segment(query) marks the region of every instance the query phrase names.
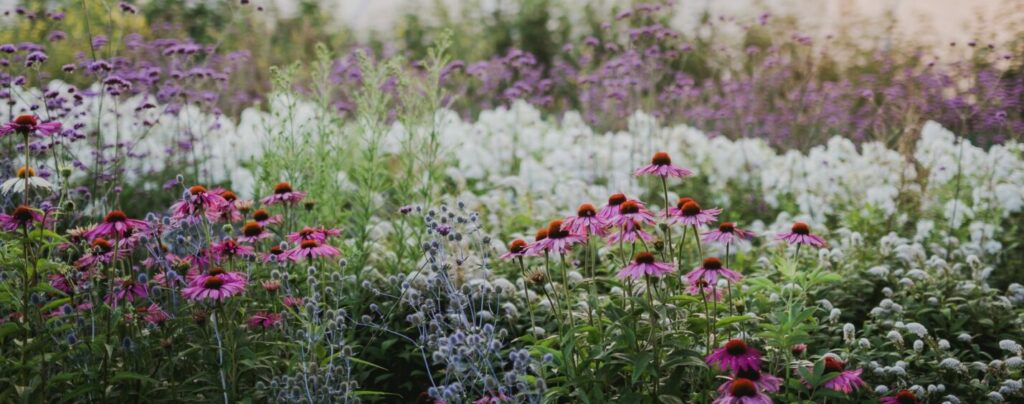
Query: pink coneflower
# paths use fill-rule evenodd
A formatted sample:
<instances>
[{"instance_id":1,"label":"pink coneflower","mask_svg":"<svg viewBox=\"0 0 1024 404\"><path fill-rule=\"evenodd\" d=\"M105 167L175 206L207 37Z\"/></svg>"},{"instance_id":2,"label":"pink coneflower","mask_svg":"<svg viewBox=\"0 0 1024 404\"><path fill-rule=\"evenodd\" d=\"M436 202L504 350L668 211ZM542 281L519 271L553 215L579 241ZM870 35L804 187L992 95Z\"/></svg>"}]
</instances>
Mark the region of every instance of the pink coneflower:
<instances>
[{"instance_id":1,"label":"pink coneflower","mask_svg":"<svg viewBox=\"0 0 1024 404\"><path fill-rule=\"evenodd\" d=\"M548 236L548 228L544 227L536 231L534 241L528 245L524 254L526 256L537 256L542 255L547 251L542 243Z\"/></svg>"},{"instance_id":2,"label":"pink coneflower","mask_svg":"<svg viewBox=\"0 0 1024 404\"><path fill-rule=\"evenodd\" d=\"M640 279L646 276L660 277L675 271L674 266L670 264L656 261L653 254L645 251L637 254L634 260L617 273L618 278L623 279L629 278Z\"/></svg>"},{"instance_id":3,"label":"pink coneflower","mask_svg":"<svg viewBox=\"0 0 1024 404\"><path fill-rule=\"evenodd\" d=\"M155 325L160 325L164 323L170 316L156 304L154 303L143 309L144 316L143 319L145 322Z\"/></svg>"},{"instance_id":4,"label":"pink coneflower","mask_svg":"<svg viewBox=\"0 0 1024 404\"><path fill-rule=\"evenodd\" d=\"M239 241L253 243L266 238L272 237L272 234L264 229L264 227L255 221L248 221L243 225L241 234L238 238Z\"/></svg>"},{"instance_id":5,"label":"pink coneflower","mask_svg":"<svg viewBox=\"0 0 1024 404\"><path fill-rule=\"evenodd\" d=\"M687 293L697 296L703 296L705 299L717 302L722 300L722 289L702 279L695 282L689 282L686 289Z\"/></svg>"},{"instance_id":6,"label":"pink coneflower","mask_svg":"<svg viewBox=\"0 0 1024 404\"><path fill-rule=\"evenodd\" d=\"M337 229L328 229L323 227L315 229L308 226L297 232L287 235L287 240L293 243L299 243L306 240L314 240L322 243L326 241L328 237L340 235L341 231Z\"/></svg>"},{"instance_id":7,"label":"pink coneflower","mask_svg":"<svg viewBox=\"0 0 1024 404\"><path fill-rule=\"evenodd\" d=\"M199 276L199 271L193 268L188 268L184 279L179 273L175 273L172 279L168 280L168 273L161 271L154 275L152 280L154 284L160 285L165 288L184 286L188 284L197 277Z\"/></svg>"},{"instance_id":8,"label":"pink coneflower","mask_svg":"<svg viewBox=\"0 0 1024 404\"><path fill-rule=\"evenodd\" d=\"M144 298L148 296L148 291L145 285L129 278L130 279L119 279L115 281L116 285L112 293L107 295L104 300L110 306L117 307L121 301L132 302L138 299Z\"/></svg>"},{"instance_id":9,"label":"pink coneflower","mask_svg":"<svg viewBox=\"0 0 1024 404\"><path fill-rule=\"evenodd\" d=\"M253 212L253 220L265 227L272 224L277 224L281 222L283 218L282 215L271 215L267 210L263 209L258 209Z\"/></svg>"},{"instance_id":10,"label":"pink coneflower","mask_svg":"<svg viewBox=\"0 0 1024 404\"><path fill-rule=\"evenodd\" d=\"M224 198L217 194L209 191L204 187L200 185L196 185L189 188L188 192L183 199L175 203L171 208L173 212L172 218L176 220L186 219L192 221L197 220L197 214L202 213L211 221L215 221L218 217L220 213L220 209L227 203Z\"/></svg>"},{"instance_id":11,"label":"pink coneflower","mask_svg":"<svg viewBox=\"0 0 1024 404\"><path fill-rule=\"evenodd\" d=\"M287 182L279 182L275 186L273 195L264 198L260 201L265 205L286 204L294 204L302 200L307 194L304 192L293 191L291 185Z\"/></svg>"},{"instance_id":12,"label":"pink coneflower","mask_svg":"<svg viewBox=\"0 0 1024 404\"><path fill-rule=\"evenodd\" d=\"M603 219L599 217L597 212L593 205L588 203L585 203L580 205L577 211L577 215L566 218L563 224L572 233L586 236L591 235L603 236L607 234L607 230L608 223Z\"/></svg>"},{"instance_id":13,"label":"pink coneflower","mask_svg":"<svg viewBox=\"0 0 1024 404\"><path fill-rule=\"evenodd\" d=\"M508 247L508 252L502 254L499 258L503 260L509 260L520 257L524 256L527 250L527 244L525 240L520 239L516 239L511 242Z\"/></svg>"},{"instance_id":14,"label":"pink coneflower","mask_svg":"<svg viewBox=\"0 0 1024 404\"><path fill-rule=\"evenodd\" d=\"M725 390L728 390L734 381L740 379L745 379L753 382L761 390L769 392L778 392L783 382L781 378L775 376L767 373L764 373L757 369L743 370L735 373L730 377L728 382L719 387L718 391L724 394Z\"/></svg>"},{"instance_id":15,"label":"pink coneflower","mask_svg":"<svg viewBox=\"0 0 1024 404\"><path fill-rule=\"evenodd\" d=\"M617 226L634 226L635 223L653 225L655 222L653 217L643 204L635 200L628 200L619 205L618 214L610 222Z\"/></svg>"},{"instance_id":16,"label":"pink coneflower","mask_svg":"<svg viewBox=\"0 0 1024 404\"><path fill-rule=\"evenodd\" d=\"M672 165L670 156L665 152L656 152L652 158L651 164L640 167L634 171L634 175L638 176L647 175L655 175L663 178L672 177L682 178L692 176L693 172L685 168L679 167Z\"/></svg>"},{"instance_id":17,"label":"pink coneflower","mask_svg":"<svg viewBox=\"0 0 1024 404\"><path fill-rule=\"evenodd\" d=\"M63 292L67 294L71 294L73 290L70 283L67 278L63 275L59 274L52 274L48 276L49 280L49 284L54 288Z\"/></svg>"},{"instance_id":18,"label":"pink coneflower","mask_svg":"<svg viewBox=\"0 0 1024 404\"><path fill-rule=\"evenodd\" d=\"M680 198L676 207L670 207L667 212L666 222L670 224L697 225L704 225L716 221L718 216L722 210L717 208L709 209L702 209L698 203L690 198Z\"/></svg>"},{"instance_id":19,"label":"pink coneflower","mask_svg":"<svg viewBox=\"0 0 1024 404\"><path fill-rule=\"evenodd\" d=\"M606 205L598 212L597 217L607 222L611 222L614 217L618 215L619 207L621 204L627 201L627 197L621 193L617 193L610 196Z\"/></svg>"},{"instance_id":20,"label":"pink coneflower","mask_svg":"<svg viewBox=\"0 0 1024 404\"><path fill-rule=\"evenodd\" d=\"M304 304L304 299L300 297L290 296L284 296L282 299L282 304L285 306L293 309Z\"/></svg>"},{"instance_id":21,"label":"pink coneflower","mask_svg":"<svg viewBox=\"0 0 1024 404\"><path fill-rule=\"evenodd\" d=\"M513 400L504 393L499 391L494 392L486 393L480 398L471 402L474 404L497 404L505 402L510 402Z\"/></svg>"},{"instance_id":22,"label":"pink coneflower","mask_svg":"<svg viewBox=\"0 0 1024 404\"><path fill-rule=\"evenodd\" d=\"M279 324L282 320L282 315L279 313L274 313L263 311L258 311L247 320L248 328L267 330Z\"/></svg>"},{"instance_id":23,"label":"pink coneflower","mask_svg":"<svg viewBox=\"0 0 1024 404\"><path fill-rule=\"evenodd\" d=\"M215 188L209 192L219 195L227 202L219 208L217 220L230 223L236 222L242 220L243 216L237 207L236 203L238 199L237 196L234 192L220 188Z\"/></svg>"},{"instance_id":24,"label":"pink coneflower","mask_svg":"<svg viewBox=\"0 0 1024 404\"><path fill-rule=\"evenodd\" d=\"M188 287L182 290L182 295L190 300L215 300L222 301L227 298L243 292L246 285L246 281L245 277L238 273L225 272L221 269L217 269L211 270L209 274L202 275L193 280Z\"/></svg>"},{"instance_id":25,"label":"pink coneflower","mask_svg":"<svg viewBox=\"0 0 1024 404\"><path fill-rule=\"evenodd\" d=\"M731 371L736 372L744 370L755 370L760 369L761 355L760 351L747 345L745 341L741 339L730 339L720 348L716 350L705 359L708 364L717 363L720 369L724 371Z\"/></svg>"},{"instance_id":26,"label":"pink coneflower","mask_svg":"<svg viewBox=\"0 0 1024 404\"><path fill-rule=\"evenodd\" d=\"M92 240L90 251L77 260L74 265L81 270L89 269L98 263L107 264L111 263L113 260L122 258L126 256L130 253L130 249L123 247L127 246L127 240L120 240L117 250L115 258L114 245L104 238L98 237Z\"/></svg>"},{"instance_id":27,"label":"pink coneflower","mask_svg":"<svg viewBox=\"0 0 1024 404\"><path fill-rule=\"evenodd\" d=\"M619 231L608 236L607 242L610 244L616 244L621 242L626 243L631 243L635 242L639 239L645 242L651 242L655 240L655 237L649 233L643 230L641 223L637 222L632 222L631 224L621 226Z\"/></svg>"},{"instance_id":28,"label":"pink coneflower","mask_svg":"<svg viewBox=\"0 0 1024 404\"><path fill-rule=\"evenodd\" d=\"M742 275L723 266L721 261L716 257L708 257L703 261L702 265L691 270L686 276L689 283L694 284L701 280L707 281L710 285L716 285L720 277L730 280L732 282L737 282L742 279Z\"/></svg>"},{"instance_id":29,"label":"pink coneflower","mask_svg":"<svg viewBox=\"0 0 1024 404\"><path fill-rule=\"evenodd\" d=\"M722 222L717 230L713 230L702 234L702 241L707 242L716 242L724 244L734 244L739 241L744 240L750 240L754 238L754 233L738 228L734 222Z\"/></svg>"},{"instance_id":30,"label":"pink coneflower","mask_svg":"<svg viewBox=\"0 0 1024 404\"><path fill-rule=\"evenodd\" d=\"M916 396L914 393L908 390L901 390L894 395L880 398L880 404L918 404L922 403Z\"/></svg>"},{"instance_id":31,"label":"pink coneflower","mask_svg":"<svg viewBox=\"0 0 1024 404\"><path fill-rule=\"evenodd\" d=\"M784 240L791 244L804 244L816 247L823 247L827 245L827 242L822 238L811 233L808 224L799 221L793 224L790 232L781 233L776 236L776 239L780 240Z\"/></svg>"},{"instance_id":32,"label":"pink coneflower","mask_svg":"<svg viewBox=\"0 0 1024 404\"><path fill-rule=\"evenodd\" d=\"M320 242L316 240L304 240L296 247L285 252L290 259L297 262L306 259L311 259L326 257L335 257L340 256L340 251L334 247Z\"/></svg>"},{"instance_id":33,"label":"pink coneflower","mask_svg":"<svg viewBox=\"0 0 1024 404\"><path fill-rule=\"evenodd\" d=\"M866 383L860 377L863 369L850 370L846 370L846 362L834 356L829 355L824 357L825 369L825 373L839 373L839 375L825 382L823 386L829 389L847 394L849 394Z\"/></svg>"},{"instance_id":34,"label":"pink coneflower","mask_svg":"<svg viewBox=\"0 0 1024 404\"><path fill-rule=\"evenodd\" d=\"M583 236L570 233L562 220L552 220L547 227L547 236L528 247L534 251L529 255L538 255L543 252L546 251L562 254L569 252L573 245L581 243L586 239Z\"/></svg>"},{"instance_id":35,"label":"pink coneflower","mask_svg":"<svg viewBox=\"0 0 1024 404\"><path fill-rule=\"evenodd\" d=\"M771 399L760 391L755 382L742 378L737 378L730 382L728 389L720 390L722 394L712 402L714 404L772 404Z\"/></svg>"},{"instance_id":36,"label":"pink coneflower","mask_svg":"<svg viewBox=\"0 0 1024 404\"><path fill-rule=\"evenodd\" d=\"M5 231L11 232L30 227L35 223L42 223L44 220L44 215L38 210L25 205L20 205L13 210L10 214L0 214L0 227Z\"/></svg>"},{"instance_id":37,"label":"pink coneflower","mask_svg":"<svg viewBox=\"0 0 1024 404\"><path fill-rule=\"evenodd\" d=\"M261 287L266 291L270 293L275 293L280 289L281 285L280 281L274 280L267 280L261 282Z\"/></svg>"},{"instance_id":38,"label":"pink coneflower","mask_svg":"<svg viewBox=\"0 0 1024 404\"><path fill-rule=\"evenodd\" d=\"M213 244L210 249L218 263L225 258L246 257L255 255L254 248L250 246L239 244L233 239L229 238L225 238L222 242Z\"/></svg>"},{"instance_id":39,"label":"pink coneflower","mask_svg":"<svg viewBox=\"0 0 1024 404\"><path fill-rule=\"evenodd\" d=\"M48 136L58 132L62 126L60 122L54 122L40 123L37 116L29 114L18 115L13 121L0 125L0 138L12 133L29 134L35 134L38 136Z\"/></svg>"},{"instance_id":40,"label":"pink coneflower","mask_svg":"<svg viewBox=\"0 0 1024 404\"><path fill-rule=\"evenodd\" d=\"M98 225L86 234L87 239L95 239L96 237L113 238L124 238L127 234L139 231L144 231L149 229L149 224L145 221L137 219L131 219L122 210L111 210L105 217L103 223Z\"/></svg>"},{"instance_id":41,"label":"pink coneflower","mask_svg":"<svg viewBox=\"0 0 1024 404\"><path fill-rule=\"evenodd\" d=\"M277 262L282 262L287 259L288 255L284 253L287 252L281 248L280 245L272 245L267 253L262 253L262 260L264 263Z\"/></svg>"}]
</instances>

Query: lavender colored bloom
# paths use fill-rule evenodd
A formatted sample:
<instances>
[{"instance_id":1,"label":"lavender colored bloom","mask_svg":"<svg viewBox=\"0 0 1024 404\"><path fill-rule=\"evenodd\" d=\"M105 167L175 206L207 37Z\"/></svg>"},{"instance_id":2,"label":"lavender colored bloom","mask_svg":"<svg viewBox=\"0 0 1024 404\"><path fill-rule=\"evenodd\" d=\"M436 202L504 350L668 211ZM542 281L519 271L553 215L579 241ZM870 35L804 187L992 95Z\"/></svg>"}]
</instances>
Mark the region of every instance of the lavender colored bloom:
<instances>
[{"instance_id":1,"label":"lavender colored bloom","mask_svg":"<svg viewBox=\"0 0 1024 404\"><path fill-rule=\"evenodd\" d=\"M670 264L656 261L654 256L649 252L639 252L631 263L618 272L617 276L621 279L631 278L636 279L641 279L647 276L651 276L659 278L667 274L674 272L675 268Z\"/></svg>"},{"instance_id":2,"label":"lavender colored bloom","mask_svg":"<svg viewBox=\"0 0 1024 404\"><path fill-rule=\"evenodd\" d=\"M802 221L794 223L790 232L781 233L776 236L776 240L784 240L791 244L804 244L816 247L824 247L828 244L824 239L811 233L808 225Z\"/></svg>"},{"instance_id":3,"label":"lavender colored bloom","mask_svg":"<svg viewBox=\"0 0 1024 404\"><path fill-rule=\"evenodd\" d=\"M653 157L650 164L636 169L634 173L636 176L647 175L655 175L663 178L672 177L682 178L692 176L693 172L687 169L672 165L671 159L667 153L663 152L656 152Z\"/></svg>"},{"instance_id":4,"label":"lavender colored bloom","mask_svg":"<svg viewBox=\"0 0 1024 404\"><path fill-rule=\"evenodd\" d=\"M741 339L731 339L722 346L706 357L705 360L708 364L717 364L721 370L730 370L735 372L747 370L756 370L760 369L761 355L760 351L747 345L745 341Z\"/></svg>"}]
</instances>

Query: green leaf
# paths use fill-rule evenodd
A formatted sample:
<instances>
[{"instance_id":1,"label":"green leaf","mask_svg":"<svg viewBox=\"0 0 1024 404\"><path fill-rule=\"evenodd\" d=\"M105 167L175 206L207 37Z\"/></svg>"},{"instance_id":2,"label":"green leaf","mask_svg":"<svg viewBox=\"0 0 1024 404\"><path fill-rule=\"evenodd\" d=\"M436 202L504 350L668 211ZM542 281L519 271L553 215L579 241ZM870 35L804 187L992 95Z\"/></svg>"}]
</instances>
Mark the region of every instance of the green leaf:
<instances>
[{"instance_id":1,"label":"green leaf","mask_svg":"<svg viewBox=\"0 0 1024 404\"><path fill-rule=\"evenodd\" d=\"M645 372L651 362L652 356L651 352L642 352L635 357L633 363L632 382L636 383Z\"/></svg>"},{"instance_id":2,"label":"green leaf","mask_svg":"<svg viewBox=\"0 0 1024 404\"><path fill-rule=\"evenodd\" d=\"M722 328L727 326L733 324L741 322L752 319L754 317L747 315L738 315L732 316L724 317L718 320L716 324L716 328Z\"/></svg>"},{"instance_id":3,"label":"green leaf","mask_svg":"<svg viewBox=\"0 0 1024 404\"><path fill-rule=\"evenodd\" d=\"M123 371L115 374L111 379L111 381L115 381L132 380L141 381L147 383L155 384L159 381L148 376L132 372Z\"/></svg>"}]
</instances>

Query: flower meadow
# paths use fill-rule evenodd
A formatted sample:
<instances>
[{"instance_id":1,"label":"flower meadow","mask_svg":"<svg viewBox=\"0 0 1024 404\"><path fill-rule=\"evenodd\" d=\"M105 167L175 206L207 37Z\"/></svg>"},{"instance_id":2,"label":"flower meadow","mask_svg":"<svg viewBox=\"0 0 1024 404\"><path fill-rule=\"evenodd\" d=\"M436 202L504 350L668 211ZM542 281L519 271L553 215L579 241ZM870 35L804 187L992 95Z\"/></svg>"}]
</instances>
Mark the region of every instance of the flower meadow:
<instances>
[{"instance_id":1,"label":"flower meadow","mask_svg":"<svg viewBox=\"0 0 1024 404\"><path fill-rule=\"evenodd\" d=\"M246 42L228 36L215 41L171 23L156 23L174 13L157 5L86 1L57 8L16 7L0 21L13 29L0 36L0 182L0 402L262 402L569 403L969 403L1024 402L1024 144L1020 143L1020 75L1010 66L963 63L917 69L886 58L872 59L881 73L871 79L849 72L825 88L804 75L819 71L786 58L811 38L785 36L753 70L705 64L699 77L681 54L712 58L715 46L657 23L674 3L640 5L614 13L602 29L608 36L553 37L566 60L509 48L470 63L458 25L432 31L431 45L383 52L366 45L333 48L323 40L303 60L252 73L266 50L231 48ZM260 5L246 1L221 4L239 27L273 17ZM799 102L771 88L807 92ZM974 56L1009 61L993 48ZM944 82L956 82L960 93L943 92ZM575 54L577 38L594 50ZM747 26L768 27L767 14Z\"/></svg>"}]
</instances>

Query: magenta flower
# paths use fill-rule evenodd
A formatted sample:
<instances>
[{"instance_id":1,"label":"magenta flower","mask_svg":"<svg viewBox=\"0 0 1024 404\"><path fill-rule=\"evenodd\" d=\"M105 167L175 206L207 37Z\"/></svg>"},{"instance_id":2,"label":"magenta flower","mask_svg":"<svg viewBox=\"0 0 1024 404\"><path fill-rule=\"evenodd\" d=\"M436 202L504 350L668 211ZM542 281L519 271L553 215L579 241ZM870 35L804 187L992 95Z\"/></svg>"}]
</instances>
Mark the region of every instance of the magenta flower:
<instances>
[{"instance_id":1,"label":"magenta flower","mask_svg":"<svg viewBox=\"0 0 1024 404\"><path fill-rule=\"evenodd\" d=\"M908 390L902 390L891 396L883 397L879 400L881 404L920 404L921 402L914 393Z\"/></svg>"},{"instance_id":2,"label":"magenta flower","mask_svg":"<svg viewBox=\"0 0 1024 404\"><path fill-rule=\"evenodd\" d=\"M713 404L772 404L771 399L760 390L754 381L742 378L737 378L728 383L728 389L719 389L721 395L713 401Z\"/></svg>"},{"instance_id":3,"label":"magenta flower","mask_svg":"<svg viewBox=\"0 0 1024 404\"><path fill-rule=\"evenodd\" d=\"M732 376L728 378L729 381L720 386L718 391L723 394L728 390L734 381L740 379L745 379L753 382L760 390L768 392L778 392L783 382L781 378L775 376L756 369L744 370L738 372L734 372Z\"/></svg>"},{"instance_id":4,"label":"magenta flower","mask_svg":"<svg viewBox=\"0 0 1024 404\"><path fill-rule=\"evenodd\" d=\"M846 362L834 356L829 355L824 358L826 373L839 373L839 375L825 382L823 386L829 389L847 394L851 393L858 388L866 384L860 377L863 371L862 369L850 370L846 370Z\"/></svg>"},{"instance_id":5,"label":"magenta flower","mask_svg":"<svg viewBox=\"0 0 1024 404\"><path fill-rule=\"evenodd\" d=\"M282 304L285 306L293 309L304 304L304 299L300 297L290 296L284 296L282 299Z\"/></svg>"},{"instance_id":6,"label":"magenta flower","mask_svg":"<svg viewBox=\"0 0 1024 404\"><path fill-rule=\"evenodd\" d=\"M144 311L144 315L143 319L148 323L156 325L159 325L165 322L170 316L156 304L150 304Z\"/></svg>"},{"instance_id":7,"label":"magenta flower","mask_svg":"<svg viewBox=\"0 0 1024 404\"><path fill-rule=\"evenodd\" d=\"M237 243L234 239L229 238L225 238L222 242L213 244L211 247L211 251L217 262L220 262L223 258L245 257L254 256L255 254L253 247Z\"/></svg>"},{"instance_id":8,"label":"magenta flower","mask_svg":"<svg viewBox=\"0 0 1024 404\"><path fill-rule=\"evenodd\" d=\"M508 251L500 256L499 259L506 260L511 260L515 258L523 257L525 255L527 248L527 244L525 240L520 239L516 239L509 244Z\"/></svg>"},{"instance_id":9,"label":"magenta flower","mask_svg":"<svg viewBox=\"0 0 1024 404\"><path fill-rule=\"evenodd\" d=\"M262 311L258 311L247 320L247 324L250 328L267 330L281 323L282 319L282 315L279 313L274 313Z\"/></svg>"},{"instance_id":10,"label":"magenta flower","mask_svg":"<svg viewBox=\"0 0 1024 404\"><path fill-rule=\"evenodd\" d=\"M280 223L283 219L283 215L272 215L264 209L258 209L253 212L253 220L260 224L262 226L267 227L268 225Z\"/></svg>"},{"instance_id":11,"label":"magenta flower","mask_svg":"<svg viewBox=\"0 0 1024 404\"><path fill-rule=\"evenodd\" d=\"M40 123L37 116L28 114L18 115L13 121L0 126L0 138L12 133L29 134L35 134L38 136L48 136L58 132L62 126L60 122L56 122Z\"/></svg>"},{"instance_id":12,"label":"magenta flower","mask_svg":"<svg viewBox=\"0 0 1024 404\"><path fill-rule=\"evenodd\" d=\"M131 251L129 239L119 240L115 257L115 247L107 240L103 238L97 237L91 242L92 248L79 259L75 261L74 265L81 270L89 269L98 264L108 264L118 259L126 257Z\"/></svg>"},{"instance_id":13,"label":"magenta flower","mask_svg":"<svg viewBox=\"0 0 1024 404\"><path fill-rule=\"evenodd\" d=\"M144 298L148 296L148 291L145 285L129 278L130 279L119 279L115 281L116 285L112 293L107 295L104 300L109 305L116 307L123 301L132 302L138 299Z\"/></svg>"},{"instance_id":14,"label":"magenta flower","mask_svg":"<svg viewBox=\"0 0 1024 404\"><path fill-rule=\"evenodd\" d=\"M512 402L512 399L503 392L495 391L496 392L485 393L482 397L478 399L473 401L473 404L497 404L505 402Z\"/></svg>"},{"instance_id":15,"label":"magenta flower","mask_svg":"<svg viewBox=\"0 0 1024 404\"><path fill-rule=\"evenodd\" d=\"M242 275L237 273L225 272L221 269L217 268L212 270L209 274L201 275L191 282L188 287L182 290L182 295L189 300L216 300L220 301L243 292L246 285L246 278Z\"/></svg>"},{"instance_id":16,"label":"magenta flower","mask_svg":"<svg viewBox=\"0 0 1024 404\"><path fill-rule=\"evenodd\" d=\"M720 369L724 371L727 370L735 372L746 370L756 370L760 369L761 355L760 351L747 345L743 339L729 339L724 346L716 350L705 359L708 364L717 363Z\"/></svg>"},{"instance_id":17,"label":"magenta flower","mask_svg":"<svg viewBox=\"0 0 1024 404\"><path fill-rule=\"evenodd\" d=\"M562 254L569 252L573 245L581 243L585 240L584 236L570 233L564 225L562 220L553 220L548 225L546 237L536 242L527 248L533 250L529 255L538 255L545 251L554 252Z\"/></svg>"},{"instance_id":18,"label":"magenta flower","mask_svg":"<svg viewBox=\"0 0 1024 404\"><path fill-rule=\"evenodd\" d=\"M618 215L620 205L628 200L625 195L621 193L617 193L610 196L606 205L598 212L597 217L603 220L607 223L610 223L614 217Z\"/></svg>"},{"instance_id":19,"label":"magenta flower","mask_svg":"<svg viewBox=\"0 0 1024 404\"><path fill-rule=\"evenodd\" d=\"M44 215L38 210L25 205L20 205L13 210L10 214L0 214L0 227L5 231L11 232L30 227L35 223L43 223L44 219Z\"/></svg>"},{"instance_id":20,"label":"magenta flower","mask_svg":"<svg viewBox=\"0 0 1024 404\"><path fill-rule=\"evenodd\" d=\"M98 237L111 238L123 238L128 234L134 233L138 231L144 231L149 229L149 224L145 221L137 219L130 219L123 211L117 210L112 210L105 216L104 221L85 234L86 237L91 240Z\"/></svg>"},{"instance_id":21,"label":"magenta flower","mask_svg":"<svg viewBox=\"0 0 1024 404\"><path fill-rule=\"evenodd\" d=\"M721 301L722 297L722 290L706 281L702 279L695 282L688 282L686 292L692 295L698 296L702 296L706 299L709 299L715 301Z\"/></svg>"},{"instance_id":22,"label":"magenta flower","mask_svg":"<svg viewBox=\"0 0 1024 404\"><path fill-rule=\"evenodd\" d=\"M736 227L736 223L732 222L722 222L717 230L713 230L702 234L702 241L707 242L716 242L726 244L734 244L739 241L744 240L748 241L754 238L753 233Z\"/></svg>"},{"instance_id":23,"label":"magenta flower","mask_svg":"<svg viewBox=\"0 0 1024 404\"><path fill-rule=\"evenodd\" d=\"M631 278L636 279L640 279L646 276L653 276L659 278L675 271L674 266L670 264L656 261L654 255L647 251L638 253L633 261L624 268L618 272L617 276L621 279Z\"/></svg>"},{"instance_id":24,"label":"magenta flower","mask_svg":"<svg viewBox=\"0 0 1024 404\"><path fill-rule=\"evenodd\" d=\"M275 262L282 262L288 259L288 255L287 255L285 250L282 249L280 245L275 244L270 247L268 252L262 254L261 258L262 262L266 263Z\"/></svg>"},{"instance_id":25,"label":"magenta flower","mask_svg":"<svg viewBox=\"0 0 1024 404\"><path fill-rule=\"evenodd\" d=\"M585 203L580 205L577 212L577 216L570 216L564 220L563 226L569 229L571 233L585 236L592 235L603 236L607 234L608 223L604 219L600 218L593 205Z\"/></svg>"},{"instance_id":26,"label":"magenta flower","mask_svg":"<svg viewBox=\"0 0 1024 404\"><path fill-rule=\"evenodd\" d=\"M635 242L639 239L645 242L650 242L655 240L655 237L648 232L644 231L640 223L636 222L632 222L631 224L621 226L619 231L608 236L607 242L610 244L616 244L621 242L626 243L631 243Z\"/></svg>"},{"instance_id":27,"label":"magenta flower","mask_svg":"<svg viewBox=\"0 0 1024 404\"><path fill-rule=\"evenodd\" d=\"M316 229L308 227L304 227L302 230L288 235L287 240L293 243L299 243L306 240L314 240L322 243L326 242L328 237L340 235L340 230L336 229L328 229L323 227Z\"/></svg>"},{"instance_id":28,"label":"magenta flower","mask_svg":"<svg viewBox=\"0 0 1024 404\"><path fill-rule=\"evenodd\" d=\"M703 261L702 265L691 270L686 276L688 281L691 285L697 283L702 280L712 285L717 285L718 279L723 278L730 280L732 282L737 282L742 279L742 275L723 266L721 261L716 257L708 257Z\"/></svg>"},{"instance_id":29,"label":"magenta flower","mask_svg":"<svg viewBox=\"0 0 1024 404\"><path fill-rule=\"evenodd\" d=\"M243 225L241 234L238 238L239 241L253 243L266 238L272 237L272 234L264 229L264 227L255 221L249 221Z\"/></svg>"},{"instance_id":30,"label":"magenta flower","mask_svg":"<svg viewBox=\"0 0 1024 404\"><path fill-rule=\"evenodd\" d=\"M220 188L214 188L208 192L218 195L225 200L226 203L219 207L218 211L219 211L216 221L231 223L239 221L243 219L243 215L236 206L237 196L234 192Z\"/></svg>"},{"instance_id":31,"label":"magenta flower","mask_svg":"<svg viewBox=\"0 0 1024 404\"><path fill-rule=\"evenodd\" d=\"M524 252L524 256L537 256L542 255L548 251L545 245L541 243L547 238L548 234L548 227L543 227L545 228L538 229L535 234L535 240L526 247L526 251Z\"/></svg>"},{"instance_id":32,"label":"magenta flower","mask_svg":"<svg viewBox=\"0 0 1024 404\"><path fill-rule=\"evenodd\" d=\"M824 247L828 244L824 239L811 233L808 225L803 222L797 222L792 225L791 232L781 233L776 236L776 239L780 240L784 240L791 244L804 244L816 247Z\"/></svg>"},{"instance_id":33,"label":"magenta flower","mask_svg":"<svg viewBox=\"0 0 1024 404\"><path fill-rule=\"evenodd\" d=\"M68 294L72 294L72 289L71 285L68 280L64 275L58 274L52 274L48 276L49 280L49 284L56 289Z\"/></svg>"},{"instance_id":34,"label":"magenta flower","mask_svg":"<svg viewBox=\"0 0 1024 404\"><path fill-rule=\"evenodd\" d=\"M340 251L334 247L320 242L316 240L304 240L296 247L285 252L290 259L297 262L306 259L311 259L326 257L336 257L341 255Z\"/></svg>"},{"instance_id":35,"label":"magenta flower","mask_svg":"<svg viewBox=\"0 0 1024 404\"><path fill-rule=\"evenodd\" d=\"M175 203L171 208L173 213L172 218L176 220L181 220L194 221L198 220L198 214L204 214L209 221L216 221L220 214L220 209L227 203L224 198L217 194L209 191L204 187L200 185L191 186L183 199Z\"/></svg>"},{"instance_id":36,"label":"magenta flower","mask_svg":"<svg viewBox=\"0 0 1024 404\"><path fill-rule=\"evenodd\" d=\"M618 214L610 222L618 227L623 225L632 226L637 223L653 225L655 222L653 217L643 204L635 200L628 200L619 205Z\"/></svg>"},{"instance_id":37,"label":"magenta flower","mask_svg":"<svg viewBox=\"0 0 1024 404\"><path fill-rule=\"evenodd\" d=\"M652 157L651 164L639 168L634 171L634 175L638 176L647 175L655 175L663 178L672 177L682 178L692 176L693 172L685 168L679 167L672 165L670 156L664 152L658 152Z\"/></svg>"},{"instance_id":38,"label":"magenta flower","mask_svg":"<svg viewBox=\"0 0 1024 404\"><path fill-rule=\"evenodd\" d=\"M291 185L287 182L279 182L274 189L274 193L270 196L264 198L260 201L265 205L286 204L292 205L302 200L307 194L304 192L293 191Z\"/></svg>"},{"instance_id":39,"label":"magenta flower","mask_svg":"<svg viewBox=\"0 0 1024 404\"><path fill-rule=\"evenodd\" d=\"M703 210L698 203L690 198L680 198L676 207L670 207L667 211L666 223L673 224L692 225L694 226L707 224L716 221L718 216L722 210L717 208Z\"/></svg>"}]
</instances>

